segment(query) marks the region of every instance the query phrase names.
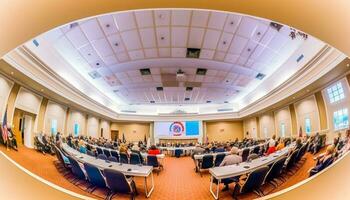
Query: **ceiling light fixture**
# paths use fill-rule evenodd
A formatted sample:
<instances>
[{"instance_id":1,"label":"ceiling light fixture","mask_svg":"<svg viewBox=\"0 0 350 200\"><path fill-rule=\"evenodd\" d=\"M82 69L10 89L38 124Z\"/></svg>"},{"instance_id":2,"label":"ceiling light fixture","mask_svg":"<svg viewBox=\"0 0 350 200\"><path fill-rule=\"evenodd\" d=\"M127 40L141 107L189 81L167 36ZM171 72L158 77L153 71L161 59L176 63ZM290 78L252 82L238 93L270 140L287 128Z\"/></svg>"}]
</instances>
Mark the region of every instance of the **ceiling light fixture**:
<instances>
[{"instance_id":1,"label":"ceiling light fixture","mask_svg":"<svg viewBox=\"0 0 350 200\"><path fill-rule=\"evenodd\" d=\"M115 43L115 46L119 46L119 44L117 43Z\"/></svg>"},{"instance_id":2,"label":"ceiling light fixture","mask_svg":"<svg viewBox=\"0 0 350 200\"><path fill-rule=\"evenodd\" d=\"M110 24L106 24L106 27L109 28L110 26Z\"/></svg>"}]
</instances>

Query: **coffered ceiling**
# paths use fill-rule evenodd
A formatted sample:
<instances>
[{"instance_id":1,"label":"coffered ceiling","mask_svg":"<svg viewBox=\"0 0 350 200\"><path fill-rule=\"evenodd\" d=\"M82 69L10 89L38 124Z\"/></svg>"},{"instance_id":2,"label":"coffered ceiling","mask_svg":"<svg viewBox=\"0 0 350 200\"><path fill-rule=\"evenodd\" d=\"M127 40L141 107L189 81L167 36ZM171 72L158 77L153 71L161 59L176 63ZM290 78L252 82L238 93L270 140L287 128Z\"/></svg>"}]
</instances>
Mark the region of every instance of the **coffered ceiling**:
<instances>
[{"instance_id":1,"label":"coffered ceiling","mask_svg":"<svg viewBox=\"0 0 350 200\"><path fill-rule=\"evenodd\" d=\"M183 104L205 104L209 103L222 104L232 103L240 95L249 93L284 64L310 38L287 26L278 24L267 20L231 13L202 10L162 10L154 10L132 11L108 14L74 22L50 31L29 42L24 45L45 63L55 54L64 60L78 73L84 77L107 96L121 104L137 105L152 104L176 105ZM303 55L299 54L297 59L305 59ZM296 32L296 38L290 37Z\"/></svg>"}]
</instances>

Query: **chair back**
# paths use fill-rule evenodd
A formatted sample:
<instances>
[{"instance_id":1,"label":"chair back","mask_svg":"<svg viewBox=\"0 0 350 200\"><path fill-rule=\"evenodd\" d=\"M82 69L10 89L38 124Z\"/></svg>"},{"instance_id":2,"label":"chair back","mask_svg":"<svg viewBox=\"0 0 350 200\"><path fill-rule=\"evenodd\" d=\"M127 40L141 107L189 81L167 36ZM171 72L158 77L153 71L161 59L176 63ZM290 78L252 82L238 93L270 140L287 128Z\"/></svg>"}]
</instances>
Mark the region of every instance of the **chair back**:
<instances>
[{"instance_id":1,"label":"chair back","mask_svg":"<svg viewBox=\"0 0 350 200\"><path fill-rule=\"evenodd\" d=\"M89 150L87 150L87 155L91 156L96 157L95 153Z\"/></svg>"},{"instance_id":2,"label":"chair back","mask_svg":"<svg viewBox=\"0 0 350 200\"><path fill-rule=\"evenodd\" d=\"M98 159L107 160L107 156L103 154L99 154L97 157Z\"/></svg>"},{"instance_id":3,"label":"chair back","mask_svg":"<svg viewBox=\"0 0 350 200\"><path fill-rule=\"evenodd\" d=\"M156 168L159 167L159 163L156 155L148 155L147 158L147 164L148 166L152 166Z\"/></svg>"},{"instance_id":4,"label":"chair back","mask_svg":"<svg viewBox=\"0 0 350 200\"><path fill-rule=\"evenodd\" d=\"M139 154L135 153L131 153L130 156L130 164L135 164L133 165L141 164L141 160Z\"/></svg>"},{"instance_id":5,"label":"chair back","mask_svg":"<svg viewBox=\"0 0 350 200\"><path fill-rule=\"evenodd\" d=\"M129 163L127 154L125 153L120 153L120 158L119 159L120 163L123 163L128 164Z\"/></svg>"},{"instance_id":6,"label":"chair back","mask_svg":"<svg viewBox=\"0 0 350 200\"><path fill-rule=\"evenodd\" d=\"M215 164L213 165L218 166L219 166L225 157L227 155L224 153L219 153L218 155L217 153L215 160Z\"/></svg>"},{"instance_id":7,"label":"chair back","mask_svg":"<svg viewBox=\"0 0 350 200\"><path fill-rule=\"evenodd\" d=\"M267 167L266 165L255 170L249 174L244 184L241 188L240 194L241 193L246 193L260 188L260 187L263 183L265 177L269 169L268 165Z\"/></svg>"},{"instance_id":8,"label":"chair back","mask_svg":"<svg viewBox=\"0 0 350 200\"><path fill-rule=\"evenodd\" d=\"M79 152L83 153L84 154L88 153L87 152L87 151L86 147L82 146L79 147Z\"/></svg>"},{"instance_id":9,"label":"chair back","mask_svg":"<svg viewBox=\"0 0 350 200\"><path fill-rule=\"evenodd\" d=\"M69 156L67 156L69 160L69 161L71 164L71 168L72 172L76 177L80 179L84 179L85 180L86 178L84 173L79 164L73 157Z\"/></svg>"},{"instance_id":10,"label":"chair back","mask_svg":"<svg viewBox=\"0 0 350 200\"><path fill-rule=\"evenodd\" d=\"M106 169L108 168L104 169L104 173L106 180L107 185L109 189L113 192L120 193L131 193L132 191L132 189L125 176L123 173L112 169Z\"/></svg>"},{"instance_id":11,"label":"chair back","mask_svg":"<svg viewBox=\"0 0 350 200\"><path fill-rule=\"evenodd\" d=\"M243 148L242 155L242 162L243 162L247 161L248 155L249 157L250 149L249 148L245 148L244 150Z\"/></svg>"},{"instance_id":12,"label":"chair back","mask_svg":"<svg viewBox=\"0 0 350 200\"><path fill-rule=\"evenodd\" d=\"M119 155L117 151L113 150L109 151L111 152L111 155L115 157L115 159L116 157L119 163Z\"/></svg>"},{"instance_id":13,"label":"chair back","mask_svg":"<svg viewBox=\"0 0 350 200\"><path fill-rule=\"evenodd\" d=\"M183 150L181 149L175 149L175 153L174 151L175 157L179 158L183 152Z\"/></svg>"},{"instance_id":14,"label":"chair back","mask_svg":"<svg viewBox=\"0 0 350 200\"><path fill-rule=\"evenodd\" d=\"M204 155L202 160L201 169L207 169L213 167L214 163L213 155Z\"/></svg>"},{"instance_id":15,"label":"chair back","mask_svg":"<svg viewBox=\"0 0 350 200\"><path fill-rule=\"evenodd\" d=\"M255 146L252 152L253 153L259 155L260 151L260 146L256 146L256 148Z\"/></svg>"},{"instance_id":16,"label":"chair back","mask_svg":"<svg viewBox=\"0 0 350 200\"><path fill-rule=\"evenodd\" d=\"M66 163L64 161L63 156L59 149L58 149L56 145L54 145L54 149L56 156L60 162L64 165L66 165Z\"/></svg>"},{"instance_id":17,"label":"chair back","mask_svg":"<svg viewBox=\"0 0 350 200\"><path fill-rule=\"evenodd\" d=\"M265 178L264 183L269 182L280 176L281 176L283 169L284 164L287 158L286 156L285 156L273 163L268 172Z\"/></svg>"},{"instance_id":18,"label":"chair back","mask_svg":"<svg viewBox=\"0 0 350 200\"><path fill-rule=\"evenodd\" d=\"M107 149L103 149L104 155L107 155L105 156L110 157L111 155L110 151Z\"/></svg>"},{"instance_id":19,"label":"chair back","mask_svg":"<svg viewBox=\"0 0 350 200\"><path fill-rule=\"evenodd\" d=\"M306 152L307 144L304 144L299 150L296 156L295 161L295 162L299 162Z\"/></svg>"},{"instance_id":20,"label":"chair back","mask_svg":"<svg viewBox=\"0 0 350 200\"><path fill-rule=\"evenodd\" d=\"M100 147L96 147L97 154L103 154L103 152L101 148Z\"/></svg>"},{"instance_id":21,"label":"chair back","mask_svg":"<svg viewBox=\"0 0 350 200\"><path fill-rule=\"evenodd\" d=\"M84 163L84 167L88 177L89 182L95 186L103 188L106 187L106 183L104 178L100 170L95 166L89 163Z\"/></svg>"},{"instance_id":22,"label":"chair back","mask_svg":"<svg viewBox=\"0 0 350 200\"><path fill-rule=\"evenodd\" d=\"M108 159L109 161L114 162L118 162L118 159L117 158L113 156L109 156Z\"/></svg>"},{"instance_id":23,"label":"chair back","mask_svg":"<svg viewBox=\"0 0 350 200\"><path fill-rule=\"evenodd\" d=\"M258 154L254 153L253 153L249 155L247 159L249 161L251 161L258 158L260 156Z\"/></svg>"},{"instance_id":24,"label":"chair back","mask_svg":"<svg viewBox=\"0 0 350 200\"><path fill-rule=\"evenodd\" d=\"M294 150L296 151L293 151L289 157L287 162L286 167L287 170L291 169L294 165L295 163L295 159L297 155L298 151L299 150Z\"/></svg>"}]
</instances>

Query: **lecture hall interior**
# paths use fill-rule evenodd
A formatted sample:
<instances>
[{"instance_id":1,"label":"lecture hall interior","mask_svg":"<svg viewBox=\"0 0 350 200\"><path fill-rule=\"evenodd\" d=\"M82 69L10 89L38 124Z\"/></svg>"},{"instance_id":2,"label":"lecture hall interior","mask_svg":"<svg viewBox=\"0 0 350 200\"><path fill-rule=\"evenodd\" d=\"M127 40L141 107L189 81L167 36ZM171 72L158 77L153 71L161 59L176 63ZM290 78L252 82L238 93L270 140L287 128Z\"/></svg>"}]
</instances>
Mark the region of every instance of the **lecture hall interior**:
<instances>
[{"instance_id":1,"label":"lecture hall interior","mask_svg":"<svg viewBox=\"0 0 350 200\"><path fill-rule=\"evenodd\" d=\"M266 200L293 200L297 199L318 200L344 200L350 197L350 129L349 125L350 99L350 1L344 0L323 1L317 0L200 0L73 0L1 0L0 6L0 199L7 200L98 200L102 199L207 200L215 199Z\"/></svg>"}]
</instances>

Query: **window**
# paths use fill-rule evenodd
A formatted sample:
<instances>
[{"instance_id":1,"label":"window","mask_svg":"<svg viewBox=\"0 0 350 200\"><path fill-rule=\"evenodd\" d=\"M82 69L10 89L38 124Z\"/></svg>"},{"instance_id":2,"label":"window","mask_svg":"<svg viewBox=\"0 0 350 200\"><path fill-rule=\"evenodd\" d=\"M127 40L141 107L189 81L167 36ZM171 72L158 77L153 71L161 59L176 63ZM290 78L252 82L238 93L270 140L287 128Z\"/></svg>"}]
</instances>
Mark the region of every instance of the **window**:
<instances>
[{"instance_id":1,"label":"window","mask_svg":"<svg viewBox=\"0 0 350 200\"><path fill-rule=\"evenodd\" d=\"M52 135L56 135L57 133L57 120L56 119L52 119L51 122L51 133Z\"/></svg>"},{"instance_id":2,"label":"window","mask_svg":"<svg viewBox=\"0 0 350 200\"><path fill-rule=\"evenodd\" d=\"M349 127L348 114L348 110L349 109L345 108L334 112L333 116L334 130L338 130L347 128Z\"/></svg>"},{"instance_id":3,"label":"window","mask_svg":"<svg viewBox=\"0 0 350 200\"><path fill-rule=\"evenodd\" d=\"M79 135L80 125L76 123L74 125L74 136L78 136Z\"/></svg>"},{"instance_id":4,"label":"window","mask_svg":"<svg viewBox=\"0 0 350 200\"><path fill-rule=\"evenodd\" d=\"M264 126L263 131L265 138L268 138L268 134L267 127L265 127Z\"/></svg>"},{"instance_id":5,"label":"window","mask_svg":"<svg viewBox=\"0 0 350 200\"><path fill-rule=\"evenodd\" d=\"M307 135L310 135L311 131L311 122L310 118L305 118L305 130Z\"/></svg>"},{"instance_id":6,"label":"window","mask_svg":"<svg viewBox=\"0 0 350 200\"><path fill-rule=\"evenodd\" d=\"M330 103L333 103L345 98L345 96L343 88L341 82L338 82L338 83L334 85L327 89L327 92L329 97Z\"/></svg>"},{"instance_id":7,"label":"window","mask_svg":"<svg viewBox=\"0 0 350 200\"><path fill-rule=\"evenodd\" d=\"M281 137L285 137L285 125L286 124L282 123L280 125L280 135Z\"/></svg>"}]
</instances>

